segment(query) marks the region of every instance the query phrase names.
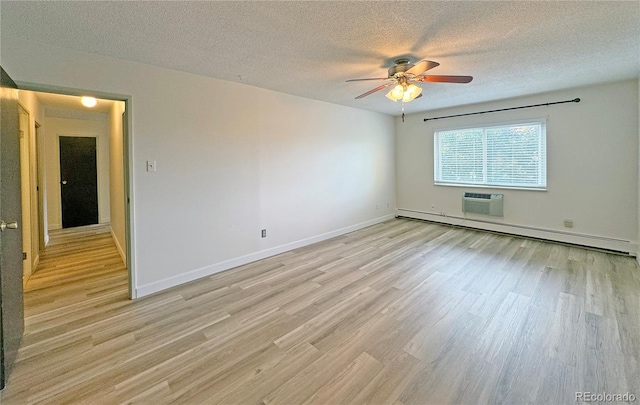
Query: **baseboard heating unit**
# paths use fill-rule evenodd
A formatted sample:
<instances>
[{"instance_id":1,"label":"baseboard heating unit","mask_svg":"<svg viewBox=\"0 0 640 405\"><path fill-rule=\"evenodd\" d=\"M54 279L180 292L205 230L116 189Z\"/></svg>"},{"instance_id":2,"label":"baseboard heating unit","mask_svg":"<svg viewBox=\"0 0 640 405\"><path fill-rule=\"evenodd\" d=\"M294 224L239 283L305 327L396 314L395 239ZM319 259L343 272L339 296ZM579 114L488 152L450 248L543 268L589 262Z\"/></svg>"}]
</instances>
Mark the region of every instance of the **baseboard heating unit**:
<instances>
[{"instance_id":1,"label":"baseboard heating unit","mask_svg":"<svg viewBox=\"0 0 640 405\"><path fill-rule=\"evenodd\" d=\"M484 219L453 215L442 212L432 212L403 208L396 208L396 218L412 219L492 232L534 239L551 241L615 253L634 256L640 251L637 243L629 240L571 232L555 229L549 229L523 225L492 221L490 218Z\"/></svg>"}]
</instances>

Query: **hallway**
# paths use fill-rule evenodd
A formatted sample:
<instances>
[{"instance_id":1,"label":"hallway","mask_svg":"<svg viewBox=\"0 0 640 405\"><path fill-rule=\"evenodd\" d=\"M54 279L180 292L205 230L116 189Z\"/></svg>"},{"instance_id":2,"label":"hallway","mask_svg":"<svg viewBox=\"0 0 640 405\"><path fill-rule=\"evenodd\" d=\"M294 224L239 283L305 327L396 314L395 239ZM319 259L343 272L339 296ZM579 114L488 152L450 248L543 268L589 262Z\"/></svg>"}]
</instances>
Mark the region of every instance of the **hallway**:
<instances>
[{"instance_id":1,"label":"hallway","mask_svg":"<svg viewBox=\"0 0 640 405\"><path fill-rule=\"evenodd\" d=\"M2 394L2 402L6 404L36 402L31 389L45 385L50 381L56 381L55 376L63 376L69 367L77 367L80 356L93 347L91 336L95 331L87 328L116 308L133 302L128 299L127 272L111 236L108 223L75 228L63 229L50 231L50 242L41 256L36 272L30 278L24 291L25 311L25 333L8 386Z\"/></svg>"},{"instance_id":2,"label":"hallway","mask_svg":"<svg viewBox=\"0 0 640 405\"><path fill-rule=\"evenodd\" d=\"M41 258L36 271L30 278L25 289L25 311L26 325L31 325L30 316L54 308L58 309L73 296L75 301L82 296L87 298L115 291L122 292L126 295L127 279L126 269L113 241L108 224L99 224L75 228L62 229L50 231L50 241L45 251L41 253ZM40 306L43 301L52 304L46 308ZM60 296L60 291L64 291L64 297Z\"/></svg>"}]
</instances>

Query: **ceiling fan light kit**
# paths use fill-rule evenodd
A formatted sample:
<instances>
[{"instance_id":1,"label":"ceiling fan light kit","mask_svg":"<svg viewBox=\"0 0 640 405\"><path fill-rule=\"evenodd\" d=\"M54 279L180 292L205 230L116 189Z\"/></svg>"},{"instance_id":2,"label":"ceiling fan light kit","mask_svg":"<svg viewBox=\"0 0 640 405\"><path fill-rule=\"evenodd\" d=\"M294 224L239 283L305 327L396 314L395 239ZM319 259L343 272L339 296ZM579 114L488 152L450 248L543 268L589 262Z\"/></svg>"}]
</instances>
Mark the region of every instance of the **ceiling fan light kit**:
<instances>
[{"instance_id":1,"label":"ceiling fan light kit","mask_svg":"<svg viewBox=\"0 0 640 405\"><path fill-rule=\"evenodd\" d=\"M422 89L413 82L430 82L453 83L469 83L473 78L470 76L447 76L425 75L423 73L440 65L439 63L431 61L425 60L420 61L415 64L410 64L408 58L403 58L395 60L395 65L388 69L388 78L351 79L346 82L359 81L384 80L388 82L354 98L359 99L391 86L396 85L385 96L395 102L400 101L404 102L409 102L421 96Z\"/></svg>"},{"instance_id":2,"label":"ceiling fan light kit","mask_svg":"<svg viewBox=\"0 0 640 405\"><path fill-rule=\"evenodd\" d=\"M422 89L414 84L403 84L398 84L390 91L385 96L395 102L400 101L405 102L409 102L413 100L418 97L422 93Z\"/></svg>"}]
</instances>

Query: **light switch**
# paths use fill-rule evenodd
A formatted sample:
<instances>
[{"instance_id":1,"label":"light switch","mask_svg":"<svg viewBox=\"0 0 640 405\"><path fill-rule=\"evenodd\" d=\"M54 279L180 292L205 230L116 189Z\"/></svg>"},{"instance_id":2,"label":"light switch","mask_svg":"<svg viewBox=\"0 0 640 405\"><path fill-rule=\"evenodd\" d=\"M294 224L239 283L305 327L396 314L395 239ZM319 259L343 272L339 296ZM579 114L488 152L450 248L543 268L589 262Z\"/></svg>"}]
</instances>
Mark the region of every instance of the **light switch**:
<instances>
[{"instance_id":1,"label":"light switch","mask_svg":"<svg viewBox=\"0 0 640 405\"><path fill-rule=\"evenodd\" d=\"M147 161L147 172L156 172L156 162L155 160L153 161Z\"/></svg>"}]
</instances>

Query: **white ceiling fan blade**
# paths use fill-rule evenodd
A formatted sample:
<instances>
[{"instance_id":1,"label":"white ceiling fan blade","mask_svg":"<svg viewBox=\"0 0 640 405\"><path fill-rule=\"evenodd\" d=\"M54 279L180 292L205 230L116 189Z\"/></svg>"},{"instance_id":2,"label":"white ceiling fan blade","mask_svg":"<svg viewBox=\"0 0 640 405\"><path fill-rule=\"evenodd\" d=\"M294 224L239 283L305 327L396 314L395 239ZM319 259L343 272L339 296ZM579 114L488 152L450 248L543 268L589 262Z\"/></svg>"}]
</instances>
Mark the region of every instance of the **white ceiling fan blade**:
<instances>
[{"instance_id":1,"label":"white ceiling fan blade","mask_svg":"<svg viewBox=\"0 0 640 405\"><path fill-rule=\"evenodd\" d=\"M369 78L355 79L351 79L345 81L347 82L364 81L384 80L386 80L389 78L387 77L383 78Z\"/></svg>"},{"instance_id":2,"label":"white ceiling fan blade","mask_svg":"<svg viewBox=\"0 0 640 405\"><path fill-rule=\"evenodd\" d=\"M385 88L395 83L396 82L389 82L389 83L382 85L371 90L356 97L354 98L356 99L360 99L365 97L369 95Z\"/></svg>"}]
</instances>

